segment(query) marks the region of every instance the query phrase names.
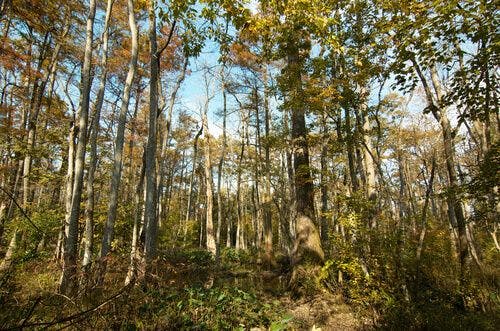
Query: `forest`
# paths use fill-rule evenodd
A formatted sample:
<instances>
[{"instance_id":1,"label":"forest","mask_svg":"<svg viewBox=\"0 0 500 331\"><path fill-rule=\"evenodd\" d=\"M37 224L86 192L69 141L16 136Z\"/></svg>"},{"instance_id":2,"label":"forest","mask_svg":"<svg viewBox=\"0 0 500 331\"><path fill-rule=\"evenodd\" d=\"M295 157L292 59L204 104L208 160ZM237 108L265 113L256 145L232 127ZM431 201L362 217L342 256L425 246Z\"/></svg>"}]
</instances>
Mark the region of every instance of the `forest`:
<instances>
[{"instance_id":1,"label":"forest","mask_svg":"<svg viewBox=\"0 0 500 331\"><path fill-rule=\"evenodd\" d=\"M496 330L500 324L500 246L498 235L500 220L500 119L498 107L500 64L500 8L495 0L0 0L0 330L47 329L104 330Z\"/></svg>"}]
</instances>

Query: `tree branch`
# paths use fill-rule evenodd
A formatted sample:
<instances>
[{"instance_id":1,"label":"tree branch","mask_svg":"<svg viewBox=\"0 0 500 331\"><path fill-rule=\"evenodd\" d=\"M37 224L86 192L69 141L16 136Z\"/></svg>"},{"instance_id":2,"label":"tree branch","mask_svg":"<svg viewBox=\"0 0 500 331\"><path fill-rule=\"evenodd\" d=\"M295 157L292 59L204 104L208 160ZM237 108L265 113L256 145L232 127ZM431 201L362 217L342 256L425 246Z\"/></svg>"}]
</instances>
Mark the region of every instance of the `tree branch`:
<instances>
[{"instance_id":1,"label":"tree branch","mask_svg":"<svg viewBox=\"0 0 500 331\"><path fill-rule=\"evenodd\" d=\"M167 48L171 41L172 36L176 26L177 20L174 20L172 26L170 30L169 35L165 44L157 51L156 55L159 62L159 58L163 51Z\"/></svg>"},{"instance_id":2,"label":"tree branch","mask_svg":"<svg viewBox=\"0 0 500 331\"><path fill-rule=\"evenodd\" d=\"M20 210L23 215L28 221L32 227L34 227L37 231L43 235L45 234L30 218L27 214L25 210L19 205L14 196L1 186L0 185L0 190L2 190L13 202Z\"/></svg>"}]
</instances>

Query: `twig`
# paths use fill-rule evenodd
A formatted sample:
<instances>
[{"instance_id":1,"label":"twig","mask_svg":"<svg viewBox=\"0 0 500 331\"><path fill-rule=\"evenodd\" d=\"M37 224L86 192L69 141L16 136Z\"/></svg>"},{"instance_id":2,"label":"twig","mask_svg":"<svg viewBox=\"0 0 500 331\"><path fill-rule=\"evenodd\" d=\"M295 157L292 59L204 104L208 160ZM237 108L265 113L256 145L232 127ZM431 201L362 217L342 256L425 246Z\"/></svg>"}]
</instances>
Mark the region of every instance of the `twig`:
<instances>
[{"instance_id":1,"label":"twig","mask_svg":"<svg viewBox=\"0 0 500 331\"><path fill-rule=\"evenodd\" d=\"M34 227L37 231L43 235L45 234L30 218L27 214L25 210L19 205L14 196L1 186L0 187L0 188L13 202L20 210L24 217L29 221L30 225Z\"/></svg>"},{"instance_id":2,"label":"twig","mask_svg":"<svg viewBox=\"0 0 500 331\"><path fill-rule=\"evenodd\" d=\"M38 297L35 301L28 313L26 317L24 319L22 323L19 328L22 329L25 327L26 322L30 319L36 307L40 302L42 298L40 297Z\"/></svg>"},{"instance_id":3,"label":"twig","mask_svg":"<svg viewBox=\"0 0 500 331\"><path fill-rule=\"evenodd\" d=\"M40 326L47 327L67 322L77 320L85 315L93 312L101 308L121 295L127 290L132 287L133 283L131 283L123 287L122 287L120 291L108 298L98 305L83 311L74 314L60 319L52 322L42 322L29 324L21 326L24 328L30 328ZM19 326L14 327L6 328L1 330L16 330L22 328ZM75 324L71 323L70 325Z\"/></svg>"}]
</instances>

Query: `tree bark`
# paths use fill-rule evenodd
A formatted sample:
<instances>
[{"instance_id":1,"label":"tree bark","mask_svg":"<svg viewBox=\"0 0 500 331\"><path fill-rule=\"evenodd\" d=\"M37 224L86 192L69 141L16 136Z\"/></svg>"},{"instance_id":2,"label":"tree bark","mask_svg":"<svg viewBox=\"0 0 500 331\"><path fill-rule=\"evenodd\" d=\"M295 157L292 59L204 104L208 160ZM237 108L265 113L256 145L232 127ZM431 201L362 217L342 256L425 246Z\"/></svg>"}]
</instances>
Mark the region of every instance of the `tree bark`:
<instances>
[{"instance_id":1,"label":"tree bark","mask_svg":"<svg viewBox=\"0 0 500 331\"><path fill-rule=\"evenodd\" d=\"M99 88L94 108L90 139L90 157L87 182L87 199L85 213L85 246L82 266L87 273L92 261L94 226L94 205L95 201L94 192L94 179L98 161L97 152L97 141L100 125L100 119L104 98L105 89L107 77L107 55L108 47L109 23L114 0L107 0L107 4L104 25L101 39L102 43L102 52L100 64L101 68L101 72L99 82Z\"/></svg>"},{"instance_id":2,"label":"tree bark","mask_svg":"<svg viewBox=\"0 0 500 331\"><path fill-rule=\"evenodd\" d=\"M117 132L115 140L115 150L111 178L111 182L108 209L108 213L103 235L100 253L100 258L99 283L102 283L106 270L106 258L110 250L114 235L114 225L116 217L118 202L118 197L121 179L123 156L124 138L127 112L128 112L132 84L136 73L138 54L138 29L136 23L134 12L134 4L132 0L128 0L127 4L128 8L128 18L131 35L131 56L127 75L123 92L122 99L118 121Z\"/></svg>"},{"instance_id":3,"label":"tree bark","mask_svg":"<svg viewBox=\"0 0 500 331\"><path fill-rule=\"evenodd\" d=\"M326 117L324 114L322 117L322 137L323 141L321 150L320 161L320 182L321 204L320 228L321 238L322 244L327 247L329 240L329 223L327 215L328 209L328 169L327 165L328 149L329 139L328 134L329 134L326 121Z\"/></svg>"},{"instance_id":4,"label":"tree bark","mask_svg":"<svg viewBox=\"0 0 500 331\"><path fill-rule=\"evenodd\" d=\"M218 204L217 213L217 226L216 235L217 259L220 255L221 245L221 232L223 212L223 207L221 187L224 162L226 151L227 138L226 131L227 107L227 95L226 91L225 70L225 61L222 66L221 73L222 94L223 98L223 116L222 123L223 121L222 142L222 148L218 164L217 175L217 206ZM226 23L226 30L228 25Z\"/></svg>"},{"instance_id":5,"label":"tree bark","mask_svg":"<svg viewBox=\"0 0 500 331\"><path fill-rule=\"evenodd\" d=\"M205 159L204 163L206 199L205 203L206 211L206 232L207 250L215 256L217 252L213 220L213 195L212 172L211 163L210 140L210 135L208 129L208 120L207 115L209 102L210 98L208 94L208 84L207 86L207 99L203 110L202 117L202 121L205 138L204 145L204 153Z\"/></svg>"},{"instance_id":6,"label":"tree bark","mask_svg":"<svg viewBox=\"0 0 500 331\"><path fill-rule=\"evenodd\" d=\"M246 121L245 116L243 110L241 110L242 119L241 134L241 148L240 153L238 158L237 175L237 190L236 194L237 212L236 238L235 245L236 249L244 249L244 230L243 219L242 196L241 182L242 180L242 165L244 157L245 147Z\"/></svg>"},{"instance_id":7,"label":"tree bark","mask_svg":"<svg viewBox=\"0 0 500 331\"><path fill-rule=\"evenodd\" d=\"M146 197L145 202L145 246L144 250L145 254L145 281L148 282L151 270L151 264L157 253L158 220L156 216L157 212L156 183L156 166L155 162L156 154L158 98L159 61L158 61L156 29L156 13L155 15L156 0L148 0L149 31L150 57L150 79L149 86L150 90L149 105L149 122L145 166L145 175L146 179L145 192Z\"/></svg>"},{"instance_id":8,"label":"tree bark","mask_svg":"<svg viewBox=\"0 0 500 331\"><path fill-rule=\"evenodd\" d=\"M301 76L302 66L297 45L294 43L288 46L287 55L287 64L288 78L293 98L289 101L291 105L292 137L294 160L294 174L296 209L297 215L296 220L296 234L294 244L292 251L292 259L293 271L290 284L295 293L300 294L301 290L300 285L302 277L310 277L309 270L315 269L324 259L324 255L319 234L315 225L313 180L310 170L306 123L305 122L305 105L303 102L303 94ZM313 266L308 266L309 262Z\"/></svg>"},{"instance_id":9,"label":"tree bark","mask_svg":"<svg viewBox=\"0 0 500 331\"><path fill-rule=\"evenodd\" d=\"M183 240L185 243L187 232L187 228L189 220L190 213L192 200L192 194L195 174L196 170L196 166L198 150L198 141L203 131L203 125L196 135L194 140L193 147L193 156L192 167L190 176L188 192L187 197L188 198L187 203L187 208L185 218L183 233Z\"/></svg>"},{"instance_id":10,"label":"tree bark","mask_svg":"<svg viewBox=\"0 0 500 331\"><path fill-rule=\"evenodd\" d=\"M5 271L9 269L11 266L14 258L15 252L16 254L18 244L21 238L21 232L20 230L16 228L13 234L6 253L0 265L0 273Z\"/></svg>"},{"instance_id":11,"label":"tree bark","mask_svg":"<svg viewBox=\"0 0 500 331\"><path fill-rule=\"evenodd\" d=\"M142 161L141 169L139 177L139 181L135 190L134 200L135 210L134 217L133 230L131 242L131 246L130 263L125 282L125 286L136 281L139 272L138 267L140 263L140 239L139 241L141 216L143 215L143 206L144 188L145 166L145 152L144 150Z\"/></svg>"},{"instance_id":12,"label":"tree bark","mask_svg":"<svg viewBox=\"0 0 500 331\"><path fill-rule=\"evenodd\" d=\"M264 170L265 172L264 195L263 200L263 234L264 256L263 262L268 268L276 266L276 262L274 257L273 246L272 218L271 209L272 200L271 193L271 171L270 148L270 115L268 81L268 71L266 66L263 73L264 89L264 100L265 134L264 150L265 156Z\"/></svg>"},{"instance_id":13,"label":"tree bark","mask_svg":"<svg viewBox=\"0 0 500 331\"><path fill-rule=\"evenodd\" d=\"M67 227L65 248L63 256L63 270L59 290L63 294L69 295L74 294L77 286L76 278L77 264L78 222L80 214L80 205L82 192L86 146L88 117L89 109L89 102L91 83L92 40L93 36L93 29L96 6L96 0L90 0L89 7L89 15L87 19L86 30L86 39L80 91L80 96L78 116L78 143L76 151L73 192L72 191L71 211Z\"/></svg>"}]
</instances>

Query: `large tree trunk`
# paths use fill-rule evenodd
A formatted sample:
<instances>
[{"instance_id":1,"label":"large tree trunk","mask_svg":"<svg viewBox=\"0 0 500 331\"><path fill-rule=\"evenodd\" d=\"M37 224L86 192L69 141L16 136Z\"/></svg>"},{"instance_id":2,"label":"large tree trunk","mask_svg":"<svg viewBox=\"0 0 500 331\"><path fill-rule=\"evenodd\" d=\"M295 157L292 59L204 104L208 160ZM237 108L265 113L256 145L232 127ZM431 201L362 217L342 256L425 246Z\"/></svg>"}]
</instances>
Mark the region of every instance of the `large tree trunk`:
<instances>
[{"instance_id":1,"label":"large tree trunk","mask_svg":"<svg viewBox=\"0 0 500 331\"><path fill-rule=\"evenodd\" d=\"M294 166L295 200L297 216L296 219L296 233L292 255L292 264L294 269L290 283L293 289L299 294L301 290L299 286L303 277L311 277L311 272L317 272L315 265L319 265L324 259L324 253L322 249L320 237L315 225L313 180L311 174L309 162L309 156L305 118L305 110L302 95L303 95L301 78L302 66L299 56L299 50L295 44L291 44L288 49L287 65L288 75L293 97L290 101L291 107L292 133L292 140L294 156Z\"/></svg>"},{"instance_id":2,"label":"large tree trunk","mask_svg":"<svg viewBox=\"0 0 500 331\"><path fill-rule=\"evenodd\" d=\"M145 170L146 183L145 188L145 193L146 197L145 202L145 245L144 249L145 255L145 281L148 282L151 270L151 264L157 253L158 220L156 216L157 212L156 183L156 164L155 162L156 154L158 99L158 90L159 64L157 51L156 22L156 13L155 15L156 0L150 0L148 3L149 29L150 57L150 77L149 120L148 135L146 151Z\"/></svg>"},{"instance_id":3,"label":"large tree trunk","mask_svg":"<svg viewBox=\"0 0 500 331\"><path fill-rule=\"evenodd\" d=\"M99 283L102 283L106 270L106 258L109 253L113 239L114 233L114 225L116 218L119 191L122 169L123 153L126 118L128 110L132 84L136 73L138 54L138 30L135 19L134 12L134 4L132 0L128 0L128 17L131 36L131 57L124 88L118 121L117 132L115 140L115 150L111 178L110 195L108 207L108 213L103 235L100 253L101 265L99 272Z\"/></svg>"},{"instance_id":4,"label":"large tree trunk","mask_svg":"<svg viewBox=\"0 0 500 331\"><path fill-rule=\"evenodd\" d=\"M93 27L96 8L96 0L90 0L89 9L89 15L87 19L86 34L86 40L80 90L80 96L78 118L78 143L76 151L74 178L74 182L71 205L71 211L66 231L66 240L64 253L63 270L59 290L61 293L66 295L75 293L77 285L76 277L77 265L78 224L80 213L80 205L82 192L87 135L87 131L90 90L91 86L91 71L92 49Z\"/></svg>"}]
</instances>

